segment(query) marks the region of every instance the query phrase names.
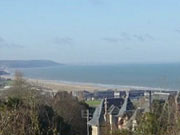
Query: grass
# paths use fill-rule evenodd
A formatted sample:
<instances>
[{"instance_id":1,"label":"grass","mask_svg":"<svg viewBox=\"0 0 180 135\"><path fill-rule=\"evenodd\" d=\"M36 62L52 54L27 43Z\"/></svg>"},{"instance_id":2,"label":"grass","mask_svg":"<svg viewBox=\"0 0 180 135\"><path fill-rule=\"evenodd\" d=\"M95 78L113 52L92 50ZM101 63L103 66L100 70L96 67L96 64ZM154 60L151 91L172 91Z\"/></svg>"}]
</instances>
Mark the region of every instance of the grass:
<instances>
[{"instance_id":1,"label":"grass","mask_svg":"<svg viewBox=\"0 0 180 135\"><path fill-rule=\"evenodd\" d=\"M6 83L6 84L11 86L13 83L13 81L12 80L8 80Z\"/></svg>"},{"instance_id":2,"label":"grass","mask_svg":"<svg viewBox=\"0 0 180 135\"><path fill-rule=\"evenodd\" d=\"M91 101L86 101L87 104L92 107L97 107L101 102L101 100L89 100Z\"/></svg>"}]
</instances>

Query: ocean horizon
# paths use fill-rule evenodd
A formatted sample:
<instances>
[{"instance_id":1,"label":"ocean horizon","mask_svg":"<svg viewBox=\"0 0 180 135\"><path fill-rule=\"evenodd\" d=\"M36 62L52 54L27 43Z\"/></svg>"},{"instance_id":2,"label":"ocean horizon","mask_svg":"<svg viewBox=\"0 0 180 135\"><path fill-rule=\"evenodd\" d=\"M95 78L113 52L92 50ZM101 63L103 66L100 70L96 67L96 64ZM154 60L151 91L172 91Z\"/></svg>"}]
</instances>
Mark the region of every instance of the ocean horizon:
<instances>
[{"instance_id":1,"label":"ocean horizon","mask_svg":"<svg viewBox=\"0 0 180 135\"><path fill-rule=\"evenodd\" d=\"M180 63L174 63L172 64L130 64L108 65L64 65L52 67L40 68L22 68L14 69L11 71L17 70L21 71L24 75L25 77L30 78L37 79L63 82L68 83L89 84L109 87L110 88L117 88L152 89L160 89L175 90L179 90L180 88Z\"/></svg>"}]
</instances>

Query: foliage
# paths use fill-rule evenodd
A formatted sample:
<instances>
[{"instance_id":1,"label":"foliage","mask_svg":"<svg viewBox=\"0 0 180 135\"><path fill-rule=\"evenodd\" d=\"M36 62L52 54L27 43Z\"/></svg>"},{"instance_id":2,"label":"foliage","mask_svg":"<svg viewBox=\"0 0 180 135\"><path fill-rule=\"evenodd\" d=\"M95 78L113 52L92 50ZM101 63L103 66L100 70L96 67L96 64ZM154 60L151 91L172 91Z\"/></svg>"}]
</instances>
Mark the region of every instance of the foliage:
<instances>
[{"instance_id":1,"label":"foliage","mask_svg":"<svg viewBox=\"0 0 180 135\"><path fill-rule=\"evenodd\" d=\"M137 130L138 135L155 135L158 131L158 123L156 117L153 113L146 113L142 118L140 122L139 126Z\"/></svg>"},{"instance_id":2,"label":"foliage","mask_svg":"<svg viewBox=\"0 0 180 135\"><path fill-rule=\"evenodd\" d=\"M39 119L39 125L41 133L41 134L45 135L45 134L49 135L58 134L63 134L65 135L71 133L69 132L70 130L70 125L69 125L65 123L63 118L55 113L52 107L45 105L41 105L40 107L39 105L39 110L38 115L39 113L38 121Z\"/></svg>"},{"instance_id":3,"label":"foliage","mask_svg":"<svg viewBox=\"0 0 180 135\"><path fill-rule=\"evenodd\" d=\"M133 132L125 129L121 129L123 130L119 130L112 132L112 134L110 135L133 135Z\"/></svg>"},{"instance_id":4,"label":"foliage","mask_svg":"<svg viewBox=\"0 0 180 135\"><path fill-rule=\"evenodd\" d=\"M13 87L10 89L2 93L0 104L0 135L58 135L82 135L86 134L86 120L81 118L81 110L89 108L87 104L80 102L70 94L66 92L60 92L53 96L47 93L45 95L35 89L30 84L26 82L21 73L16 72L15 79L13 83Z\"/></svg>"},{"instance_id":5,"label":"foliage","mask_svg":"<svg viewBox=\"0 0 180 135\"><path fill-rule=\"evenodd\" d=\"M86 134L86 119L83 119L81 115L82 111L82 110L86 110L88 106L84 104L83 103L78 101L77 98L74 97L70 94L66 92L58 92L53 99L52 105L54 109L57 113L59 115L63 117L65 122L70 125L71 125L71 134L74 135L82 135Z\"/></svg>"},{"instance_id":6,"label":"foliage","mask_svg":"<svg viewBox=\"0 0 180 135\"><path fill-rule=\"evenodd\" d=\"M146 113L141 117L139 123L138 121L138 126L136 132L137 135L142 135L146 134L147 135L178 135L180 132L180 130L179 125L180 121L178 117L180 112L177 110L179 110L178 107L175 102L176 102L176 100L174 96L170 96L167 102L160 100L154 100L152 106L152 112L150 113Z\"/></svg>"}]
</instances>

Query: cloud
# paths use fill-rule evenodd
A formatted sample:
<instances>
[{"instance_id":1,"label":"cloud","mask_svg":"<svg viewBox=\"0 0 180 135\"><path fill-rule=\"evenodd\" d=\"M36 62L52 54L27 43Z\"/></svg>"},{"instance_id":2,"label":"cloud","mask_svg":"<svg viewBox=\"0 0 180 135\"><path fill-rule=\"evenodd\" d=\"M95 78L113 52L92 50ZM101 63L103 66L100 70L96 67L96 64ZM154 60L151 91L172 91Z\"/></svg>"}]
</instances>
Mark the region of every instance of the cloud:
<instances>
[{"instance_id":1,"label":"cloud","mask_svg":"<svg viewBox=\"0 0 180 135\"><path fill-rule=\"evenodd\" d=\"M147 40L155 40L155 38L149 34L135 34L133 35L136 40L143 42Z\"/></svg>"},{"instance_id":2,"label":"cloud","mask_svg":"<svg viewBox=\"0 0 180 135\"><path fill-rule=\"evenodd\" d=\"M122 34L118 37L106 37L102 39L105 41L111 43L117 43L121 41L130 41L131 40L131 36L127 33L123 32L124 33L120 33Z\"/></svg>"},{"instance_id":3,"label":"cloud","mask_svg":"<svg viewBox=\"0 0 180 135\"><path fill-rule=\"evenodd\" d=\"M144 36L135 34L136 35L133 35L134 38L139 41L144 42L145 40Z\"/></svg>"},{"instance_id":4,"label":"cloud","mask_svg":"<svg viewBox=\"0 0 180 135\"><path fill-rule=\"evenodd\" d=\"M108 37L110 38L107 37L105 38L103 38L103 40L111 43L118 43L119 41L119 39L118 38L114 38Z\"/></svg>"},{"instance_id":5,"label":"cloud","mask_svg":"<svg viewBox=\"0 0 180 135\"><path fill-rule=\"evenodd\" d=\"M4 40L1 36L0 38L0 43L3 42L4 42Z\"/></svg>"},{"instance_id":6,"label":"cloud","mask_svg":"<svg viewBox=\"0 0 180 135\"><path fill-rule=\"evenodd\" d=\"M131 41L135 41L136 40L140 42L143 42L147 40L154 40L155 38L149 34L129 34L125 32L123 32L123 34L122 32L118 38L116 37L106 37L102 39L105 41L111 43L117 43L123 41L124 42Z\"/></svg>"},{"instance_id":7,"label":"cloud","mask_svg":"<svg viewBox=\"0 0 180 135\"><path fill-rule=\"evenodd\" d=\"M145 35L144 35L146 39L155 40L155 38L151 35L146 33Z\"/></svg>"},{"instance_id":8,"label":"cloud","mask_svg":"<svg viewBox=\"0 0 180 135\"><path fill-rule=\"evenodd\" d=\"M128 41L132 40L132 39L131 35L125 32L123 32L122 34L121 32L120 39L124 41Z\"/></svg>"},{"instance_id":9,"label":"cloud","mask_svg":"<svg viewBox=\"0 0 180 135\"><path fill-rule=\"evenodd\" d=\"M0 47L13 48L23 48L23 46L15 43L11 43L6 40L2 37L0 37Z\"/></svg>"},{"instance_id":10,"label":"cloud","mask_svg":"<svg viewBox=\"0 0 180 135\"><path fill-rule=\"evenodd\" d=\"M180 29L176 29L175 31L180 34Z\"/></svg>"},{"instance_id":11,"label":"cloud","mask_svg":"<svg viewBox=\"0 0 180 135\"><path fill-rule=\"evenodd\" d=\"M69 37L63 37L61 38L57 37L54 39L54 43L58 45L71 45L73 43L73 39Z\"/></svg>"}]
</instances>

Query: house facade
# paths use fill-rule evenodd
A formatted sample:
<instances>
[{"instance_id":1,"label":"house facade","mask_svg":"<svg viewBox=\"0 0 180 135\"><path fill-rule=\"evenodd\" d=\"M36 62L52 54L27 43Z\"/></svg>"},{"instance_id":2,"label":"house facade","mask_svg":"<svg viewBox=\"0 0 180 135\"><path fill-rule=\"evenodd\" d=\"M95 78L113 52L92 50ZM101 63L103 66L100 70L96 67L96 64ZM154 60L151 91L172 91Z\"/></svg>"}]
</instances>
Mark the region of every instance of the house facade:
<instances>
[{"instance_id":1,"label":"house facade","mask_svg":"<svg viewBox=\"0 0 180 135\"><path fill-rule=\"evenodd\" d=\"M93 117L88 123L88 124L91 128L91 135L100 135L106 130L104 129L111 131L115 129L126 129L130 127L130 126L134 128L136 121L134 121L135 116L136 112L134 109L134 107L129 97L129 94L127 93L125 98L106 98L101 101L101 103L96 109L93 115ZM128 121L131 120L131 122ZM134 123L134 125L131 124Z\"/></svg>"}]
</instances>

